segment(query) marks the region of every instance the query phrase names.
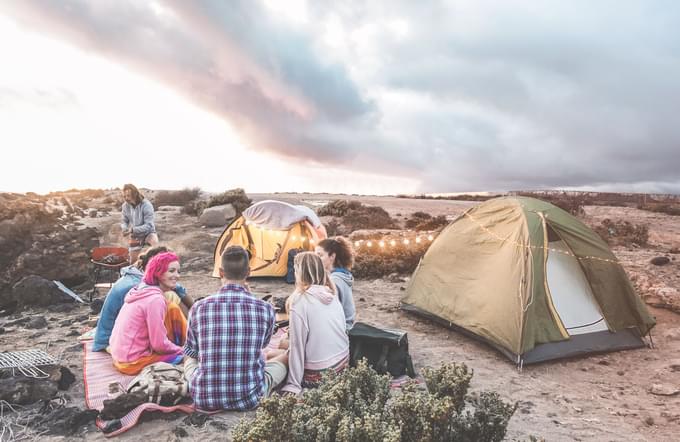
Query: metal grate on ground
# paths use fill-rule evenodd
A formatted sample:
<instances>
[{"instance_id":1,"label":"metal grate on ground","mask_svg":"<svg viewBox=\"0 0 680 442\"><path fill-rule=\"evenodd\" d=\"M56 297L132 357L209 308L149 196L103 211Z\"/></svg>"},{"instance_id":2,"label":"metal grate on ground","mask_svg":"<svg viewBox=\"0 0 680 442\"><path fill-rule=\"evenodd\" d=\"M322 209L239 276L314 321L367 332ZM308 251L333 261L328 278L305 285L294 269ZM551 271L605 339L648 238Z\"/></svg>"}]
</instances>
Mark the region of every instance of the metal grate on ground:
<instances>
[{"instance_id":1,"label":"metal grate on ground","mask_svg":"<svg viewBox=\"0 0 680 442\"><path fill-rule=\"evenodd\" d=\"M59 362L51 355L42 350L33 350L6 352L0 353L0 370L6 369L11 370L13 375L16 375L16 371L28 377L41 378L49 377L50 376L39 368L39 366L51 365L55 365Z\"/></svg>"}]
</instances>

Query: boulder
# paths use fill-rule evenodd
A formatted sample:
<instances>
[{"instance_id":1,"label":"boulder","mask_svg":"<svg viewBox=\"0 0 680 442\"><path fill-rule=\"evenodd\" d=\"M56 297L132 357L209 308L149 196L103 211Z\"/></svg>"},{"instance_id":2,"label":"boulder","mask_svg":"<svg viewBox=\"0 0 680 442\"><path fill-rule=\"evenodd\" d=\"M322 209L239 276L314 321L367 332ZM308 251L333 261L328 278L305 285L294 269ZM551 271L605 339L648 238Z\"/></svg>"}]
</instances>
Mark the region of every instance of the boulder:
<instances>
[{"instance_id":1,"label":"boulder","mask_svg":"<svg viewBox=\"0 0 680 442\"><path fill-rule=\"evenodd\" d=\"M236 215L236 211L231 204L222 205L206 208L201 215L199 219L200 224L207 227L225 227Z\"/></svg>"},{"instance_id":2,"label":"boulder","mask_svg":"<svg viewBox=\"0 0 680 442\"><path fill-rule=\"evenodd\" d=\"M28 405L43 400L48 400L55 396L58 388L57 383L49 379L37 379L20 376L0 379L0 399L12 404L23 405Z\"/></svg>"},{"instance_id":3,"label":"boulder","mask_svg":"<svg viewBox=\"0 0 680 442\"><path fill-rule=\"evenodd\" d=\"M30 275L23 278L12 287L11 294L11 300L21 307L26 306L47 306L58 303L67 302L73 302L74 300L60 290L54 282L37 275Z\"/></svg>"},{"instance_id":4,"label":"boulder","mask_svg":"<svg viewBox=\"0 0 680 442\"><path fill-rule=\"evenodd\" d=\"M77 228L71 218L59 207L66 207L66 211L74 211L72 205L58 197L45 197L33 194L21 195L0 193L0 266L3 270L0 274L0 309L12 308L12 287L28 275L39 275L48 280L59 280L71 288L89 282L91 266L89 256L92 248L99 246L99 235L94 228Z\"/></svg>"},{"instance_id":5,"label":"boulder","mask_svg":"<svg viewBox=\"0 0 680 442\"><path fill-rule=\"evenodd\" d=\"M652 258L649 262L654 265L661 266L666 265L670 263L670 259L668 257L664 256L659 256Z\"/></svg>"}]
</instances>

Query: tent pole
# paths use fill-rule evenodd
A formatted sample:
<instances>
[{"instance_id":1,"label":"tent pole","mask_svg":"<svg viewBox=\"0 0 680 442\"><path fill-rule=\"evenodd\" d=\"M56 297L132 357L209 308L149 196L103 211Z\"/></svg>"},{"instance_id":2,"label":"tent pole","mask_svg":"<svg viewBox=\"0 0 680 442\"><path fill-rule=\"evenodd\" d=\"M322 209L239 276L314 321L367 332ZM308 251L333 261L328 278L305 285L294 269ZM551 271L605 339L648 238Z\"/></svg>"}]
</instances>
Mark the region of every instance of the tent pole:
<instances>
[{"instance_id":1,"label":"tent pole","mask_svg":"<svg viewBox=\"0 0 680 442\"><path fill-rule=\"evenodd\" d=\"M651 330L648 332L650 343L649 347L652 349L655 349L654 342L653 343L653 338Z\"/></svg>"}]
</instances>

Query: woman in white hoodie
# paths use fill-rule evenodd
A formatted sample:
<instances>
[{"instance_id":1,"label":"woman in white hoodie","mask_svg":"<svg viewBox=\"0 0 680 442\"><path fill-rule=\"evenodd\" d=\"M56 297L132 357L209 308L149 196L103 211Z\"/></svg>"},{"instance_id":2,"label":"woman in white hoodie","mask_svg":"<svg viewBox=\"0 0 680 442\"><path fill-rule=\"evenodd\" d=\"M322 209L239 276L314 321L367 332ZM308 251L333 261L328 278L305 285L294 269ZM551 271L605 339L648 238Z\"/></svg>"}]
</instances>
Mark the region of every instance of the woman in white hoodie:
<instances>
[{"instance_id":1,"label":"woman in white hoodie","mask_svg":"<svg viewBox=\"0 0 680 442\"><path fill-rule=\"evenodd\" d=\"M294 265L296 278L296 288L291 297L289 315L289 371L287 383L281 391L298 394L305 388L311 388L317 386L324 371L332 370L338 373L348 366L349 358L349 341L346 332L344 311L320 258L312 252L302 252L295 257Z\"/></svg>"}]
</instances>

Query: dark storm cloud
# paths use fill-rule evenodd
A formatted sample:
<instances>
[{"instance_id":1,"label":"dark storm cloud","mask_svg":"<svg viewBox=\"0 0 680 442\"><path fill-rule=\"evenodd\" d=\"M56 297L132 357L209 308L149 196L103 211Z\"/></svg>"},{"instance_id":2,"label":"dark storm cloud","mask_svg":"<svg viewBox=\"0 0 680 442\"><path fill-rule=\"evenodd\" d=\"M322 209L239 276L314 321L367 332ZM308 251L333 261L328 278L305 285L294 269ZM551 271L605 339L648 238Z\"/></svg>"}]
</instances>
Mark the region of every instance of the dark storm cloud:
<instances>
[{"instance_id":1,"label":"dark storm cloud","mask_svg":"<svg viewBox=\"0 0 680 442\"><path fill-rule=\"evenodd\" d=\"M675 2L560 2L508 1L432 2L391 1L353 2L308 2L310 22L295 28L271 16L257 2L168 1L155 8L146 3L35 0L4 4L10 15L27 26L67 38L79 46L121 62L163 82L233 123L252 147L296 159L311 158L320 164L349 165L368 171L402 174L421 179L423 191L440 191L561 187L591 187L625 190L680 191L680 128L676 120L680 112L680 6ZM332 21L342 24L342 53L324 53L321 39ZM404 24L403 36L394 30L392 20ZM353 161L361 151L361 158L375 158L360 165Z\"/></svg>"}]
</instances>

